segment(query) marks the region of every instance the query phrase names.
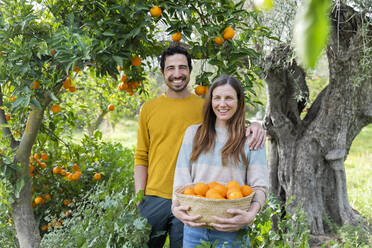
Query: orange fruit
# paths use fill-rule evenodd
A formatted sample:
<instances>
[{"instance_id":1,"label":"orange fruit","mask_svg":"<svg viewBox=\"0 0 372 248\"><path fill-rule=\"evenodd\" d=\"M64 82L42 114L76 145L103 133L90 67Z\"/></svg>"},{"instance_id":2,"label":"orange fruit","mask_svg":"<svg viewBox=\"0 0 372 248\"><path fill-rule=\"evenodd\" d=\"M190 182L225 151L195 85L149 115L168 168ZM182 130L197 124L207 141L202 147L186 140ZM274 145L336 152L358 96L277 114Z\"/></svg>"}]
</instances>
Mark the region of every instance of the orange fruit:
<instances>
[{"instance_id":1,"label":"orange fruit","mask_svg":"<svg viewBox=\"0 0 372 248\"><path fill-rule=\"evenodd\" d=\"M223 199L225 198L221 195L220 194L216 189L212 188L213 189L210 189L207 191L205 196L207 197L205 198L214 199Z\"/></svg>"},{"instance_id":2,"label":"orange fruit","mask_svg":"<svg viewBox=\"0 0 372 248\"><path fill-rule=\"evenodd\" d=\"M57 113L60 112L61 108L61 106L57 104L53 104L55 105L52 105L51 109L53 113Z\"/></svg>"},{"instance_id":3,"label":"orange fruit","mask_svg":"<svg viewBox=\"0 0 372 248\"><path fill-rule=\"evenodd\" d=\"M64 88L67 90L68 89L71 87L71 79L68 77L67 77L64 82L62 86Z\"/></svg>"},{"instance_id":4,"label":"orange fruit","mask_svg":"<svg viewBox=\"0 0 372 248\"><path fill-rule=\"evenodd\" d=\"M73 202L69 200L64 200L63 204L66 206L67 206Z\"/></svg>"},{"instance_id":5,"label":"orange fruit","mask_svg":"<svg viewBox=\"0 0 372 248\"><path fill-rule=\"evenodd\" d=\"M72 169L75 171L80 171L80 168L76 162L75 164L74 164Z\"/></svg>"},{"instance_id":6,"label":"orange fruit","mask_svg":"<svg viewBox=\"0 0 372 248\"><path fill-rule=\"evenodd\" d=\"M206 94L205 93L205 91L204 86L198 85L195 89L195 94L199 96Z\"/></svg>"},{"instance_id":7,"label":"orange fruit","mask_svg":"<svg viewBox=\"0 0 372 248\"><path fill-rule=\"evenodd\" d=\"M51 49L50 53L51 53L53 57L56 53L56 50L55 49Z\"/></svg>"},{"instance_id":8,"label":"orange fruit","mask_svg":"<svg viewBox=\"0 0 372 248\"><path fill-rule=\"evenodd\" d=\"M47 225L45 225L42 227L42 231L46 231L47 230L49 226Z\"/></svg>"},{"instance_id":9,"label":"orange fruit","mask_svg":"<svg viewBox=\"0 0 372 248\"><path fill-rule=\"evenodd\" d=\"M67 174L67 172L63 169L61 169L59 173L63 176L66 176Z\"/></svg>"},{"instance_id":10,"label":"orange fruit","mask_svg":"<svg viewBox=\"0 0 372 248\"><path fill-rule=\"evenodd\" d=\"M205 196L207 191L209 190L207 189L209 189L207 184L200 182L201 183L196 183L194 186L194 192L198 195L200 195Z\"/></svg>"},{"instance_id":11,"label":"orange fruit","mask_svg":"<svg viewBox=\"0 0 372 248\"><path fill-rule=\"evenodd\" d=\"M218 182L213 181L209 183L208 184L208 188L210 189L219 184Z\"/></svg>"},{"instance_id":12,"label":"orange fruit","mask_svg":"<svg viewBox=\"0 0 372 248\"><path fill-rule=\"evenodd\" d=\"M135 66L140 66L141 64L141 58L137 56L134 56L131 61L132 65Z\"/></svg>"},{"instance_id":13,"label":"orange fruit","mask_svg":"<svg viewBox=\"0 0 372 248\"><path fill-rule=\"evenodd\" d=\"M14 102L16 98L13 96L11 96L10 99L11 102Z\"/></svg>"},{"instance_id":14,"label":"orange fruit","mask_svg":"<svg viewBox=\"0 0 372 248\"><path fill-rule=\"evenodd\" d=\"M216 37L215 39L215 43L220 45L224 44L225 40L221 39L220 37Z\"/></svg>"},{"instance_id":15,"label":"orange fruit","mask_svg":"<svg viewBox=\"0 0 372 248\"><path fill-rule=\"evenodd\" d=\"M62 169L60 166L56 166L58 167L54 167L53 170L53 174L57 174L61 173Z\"/></svg>"},{"instance_id":16,"label":"orange fruit","mask_svg":"<svg viewBox=\"0 0 372 248\"><path fill-rule=\"evenodd\" d=\"M192 187L188 187L184 190L183 194L188 195L195 195L194 189Z\"/></svg>"},{"instance_id":17,"label":"orange fruit","mask_svg":"<svg viewBox=\"0 0 372 248\"><path fill-rule=\"evenodd\" d=\"M35 153L33 157L33 158L37 160L38 159L40 159L40 157L38 153Z\"/></svg>"},{"instance_id":18,"label":"orange fruit","mask_svg":"<svg viewBox=\"0 0 372 248\"><path fill-rule=\"evenodd\" d=\"M11 114L7 113L5 115L6 120L9 121L10 119L10 115Z\"/></svg>"},{"instance_id":19,"label":"orange fruit","mask_svg":"<svg viewBox=\"0 0 372 248\"><path fill-rule=\"evenodd\" d=\"M109 110L107 111L112 111L116 108L115 107L113 104L109 104L107 109Z\"/></svg>"},{"instance_id":20,"label":"orange fruit","mask_svg":"<svg viewBox=\"0 0 372 248\"><path fill-rule=\"evenodd\" d=\"M76 87L75 86L71 86L68 88L70 92L75 92L76 91Z\"/></svg>"},{"instance_id":21,"label":"orange fruit","mask_svg":"<svg viewBox=\"0 0 372 248\"><path fill-rule=\"evenodd\" d=\"M124 82L128 79L128 75L127 77L124 73L124 75L122 75L120 80L124 83L126 83ZM140 61L140 63L141 63L141 62Z\"/></svg>"},{"instance_id":22,"label":"orange fruit","mask_svg":"<svg viewBox=\"0 0 372 248\"><path fill-rule=\"evenodd\" d=\"M175 42L179 42L181 40L181 36L182 36L180 32L175 32L177 33L172 34L172 40Z\"/></svg>"},{"instance_id":23,"label":"orange fruit","mask_svg":"<svg viewBox=\"0 0 372 248\"><path fill-rule=\"evenodd\" d=\"M48 160L49 156L47 153L42 153L41 155L41 159L45 161Z\"/></svg>"},{"instance_id":24,"label":"orange fruit","mask_svg":"<svg viewBox=\"0 0 372 248\"><path fill-rule=\"evenodd\" d=\"M101 174L99 173L95 173L94 178L96 180L100 180L101 178Z\"/></svg>"},{"instance_id":25,"label":"orange fruit","mask_svg":"<svg viewBox=\"0 0 372 248\"><path fill-rule=\"evenodd\" d=\"M35 90L35 89L39 89L40 87L40 83L37 81L33 81L32 84L31 88Z\"/></svg>"},{"instance_id":26,"label":"orange fruit","mask_svg":"<svg viewBox=\"0 0 372 248\"><path fill-rule=\"evenodd\" d=\"M225 30L224 30L222 35L225 40L232 39L234 36L235 32L233 28L231 27L226 27Z\"/></svg>"},{"instance_id":27,"label":"orange fruit","mask_svg":"<svg viewBox=\"0 0 372 248\"><path fill-rule=\"evenodd\" d=\"M74 66L73 71L77 73L81 71L79 70L81 70L79 66Z\"/></svg>"},{"instance_id":28,"label":"orange fruit","mask_svg":"<svg viewBox=\"0 0 372 248\"><path fill-rule=\"evenodd\" d=\"M240 191L240 184L236 181L231 181L226 184L226 188L229 189L233 187L235 187L239 189Z\"/></svg>"},{"instance_id":29,"label":"orange fruit","mask_svg":"<svg viewBox=\"0 0 372 248\"><path fill-rule=\"evenodd\" d=\"M154 6L150 9L150 13L152 17L159 17L161 14L162 12L160 7L159 9L159 7L155 5L156 6Z\"/></svg>"},{"instance_id":30,"label":"orange fruit","mask_svg":"<svg viewBox=\"0 0 372 248\"><path fill-rule=\"evenodd\" d=\"M45 200L49 200L51 197L51 195L49 194L45 194L44 197Z\"/></svg>"},{"instance_id":31,"label":"orange fruit","mask_svg":"<svg viewBox=\"0 0 372 248\"><path fill-rule=\"evenodd\" d=\"M78 180L81 176L82 175L80 171L76 171L76 172L72 174L72 180Z\"/></svg>"},{"instance_id":32,"label":"orange fruit","mask_svg":"<svg viewBox=\"0 0 372 248\"><path fill-rule=\"evenodd\" d=\"M243 194L239 191L232 191L227 194L227 199L239 199L243 197Z\"/></svg>"},{"instance_id":33,"label":"orange fruit","mask_svg":"<svg viewBox=\"0 0 372 248\"><path fill-rule=\"evenodd\" d=\"M39 196L35 198L34 202L37 204L42 204L44 200L43 199L43 198Z\"/></svg>"},{"instance_id":34,"label":"orange fruit","mask_svg":"<svg viewBox=\"0 0 372 248\"><path fill-rule=\"evenodd\" d=\"M39 165L43 168L45 168L47 166L46 163L41 162Z\"/></svg>"},{"instance_id":35,"label":"orange fruit","mask_svg":"<svg viewBox=\"0 0 372 248\"><path fill-rule=\"evenodd\" d=\"M123 67L119 65L118 64L117 69L119 72L123 70Z\"/></svg>"},{"instance_id":36,"label":"orange fruit","mask_svg":"<svg viewBox=\"0 0 372 248\"><path fill-rule=\"evenodd\" d=\"M220 184L218 184L214 186L213 189L217 191L218 191L218 192L222 197L226 197L227 192L227 188L224 186Z\"/></svg>"},{"instance_id":37,"label":"orange fruit","mask_svg":"<svg viewBox=\"0 0 372 248\"><path fill-rule=\"evenodd\" d=\"M250 195L253 191L253 190L250 186L246 185L242 185L244 186L240 186L242 187L240 188L242 193L244 197Z\"/></svg>"}]
</instances>

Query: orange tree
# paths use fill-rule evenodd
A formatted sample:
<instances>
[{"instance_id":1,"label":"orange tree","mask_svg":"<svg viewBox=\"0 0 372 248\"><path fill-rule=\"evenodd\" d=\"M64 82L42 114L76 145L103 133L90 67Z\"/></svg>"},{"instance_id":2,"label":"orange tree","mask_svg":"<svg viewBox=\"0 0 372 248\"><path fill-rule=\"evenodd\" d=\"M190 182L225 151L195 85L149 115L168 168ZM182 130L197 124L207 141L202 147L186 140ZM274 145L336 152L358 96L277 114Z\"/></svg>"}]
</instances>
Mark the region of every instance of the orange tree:
<instances>
[{"instance_id":1,"label":"orange tree","mask_svg":"<svg viewBox=\"0 0 372 248\"><path fill-rule=\"evenodd\" d=\"M148 58L157 58L172 38L174 45L181 44L188 47L194 58L203 60L203 64L215 66L215 72L203 71L197 78L197 84L207 86L211 80L221 73L232 74L241 80L247 90L251 90L252 84L258 80L255 73L258 69L252 62L252 58L259 56L252 47L260 42L262 38L271 34L258 22L258 12L245 10L244 1L236 3L230 0L216 2L211 0L187 1L159 1L160 15L158 11L151 15L150 10L154 6L154 1L128 1L112 0L108 1L52 0L31 1L22 0L18 1L3 1L0 5L0 123L2 127L1 177L9 182L12 199L12 217L14 221L20 247L37 247L40 242L40 227L34 216L32 202L38 204L50 200L48 196L41 199L32 192L32 176L42 180L44 168L52 174L52 166L56 165L62 150L61 144L73 150L68 138L70 131L76 124L75 120L79 113L75 99L78 95L68 79L92 70L104 88L117 88L107 76L117 80L124 74L128 77L122 83L121 88L130 95L146 93L146 72L153 69ZM49 155L53 154L46 162L32 156L35 152L42 152L46 146L50 150ZM81 157L76 155L73 159L65 160L67 168L75 163L80 164ZM69 172L75 176L84 178L84 174L71 169ZM87 87L82 80L76 89ZM52 141L60 144L42 146ZM166 33L169 38L161 39L162 33ZM250 102L250 94L246 96Z\"/></svg>"}]
</instances>

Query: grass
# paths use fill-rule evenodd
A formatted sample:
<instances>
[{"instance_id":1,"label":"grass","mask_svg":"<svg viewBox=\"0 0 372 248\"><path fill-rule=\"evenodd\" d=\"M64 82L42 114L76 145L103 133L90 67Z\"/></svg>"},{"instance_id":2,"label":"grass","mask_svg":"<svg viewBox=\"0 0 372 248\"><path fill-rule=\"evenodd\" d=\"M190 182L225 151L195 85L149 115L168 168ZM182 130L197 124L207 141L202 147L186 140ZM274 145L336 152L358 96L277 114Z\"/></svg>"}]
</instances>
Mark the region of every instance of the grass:
<instances>
[{"instance_id":1,"label":"grass","mask_svg":"<svg viewBox=\"0 0 372 248\"><path fill-rule=\"evenodd\" d=\"M372 223L372 179L372 125L367 125L369 126L364 127L355 139L352 144L349 154L345 163L346 178L349 200L350 205L358 211L363 215Z\"/></svg>"},{"instance_id":2,"label":"grass","mask_svg":"<svg viewBox=\"0 0 372 248\"><path fill-rule=\"evenodd\" d=\"M372 194L369 192L372 192L372 172L372 125L368 125L360 132L353 142L349 154L345 163L345 167L349 202L351 206L365 216L372 223ZM115 126L115 128L106 123L102 124L100 128L103 134L103 139L107 141L112 141L121 142L124 146L131 147L136 146L137 128L137 120L123 120ZM80 138L82 134L77 134L76 139Z\"/></svg>"}]
</instances>

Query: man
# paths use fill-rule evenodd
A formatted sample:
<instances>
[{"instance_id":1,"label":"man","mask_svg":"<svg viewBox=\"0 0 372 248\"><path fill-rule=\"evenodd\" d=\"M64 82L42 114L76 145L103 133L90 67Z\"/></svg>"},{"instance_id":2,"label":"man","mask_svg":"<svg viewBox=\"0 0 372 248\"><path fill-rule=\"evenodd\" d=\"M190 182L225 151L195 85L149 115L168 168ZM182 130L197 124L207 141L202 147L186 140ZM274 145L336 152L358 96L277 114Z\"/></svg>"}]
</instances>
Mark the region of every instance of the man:
<instances>
[{"instance_id":1,"label":"man","mask_svg":"<svg viewBox=\"0 0 372 248\"><path fill-rule=\"evenodd\" d=\"M140 214L147 218L152 230L149 243L149 247L159 248L163 247L167 234L169 234L171 248L182 247L183 229L183 223L173 216L171 209L172 189L174 174L178 153L185 130L188 126L202 122L202 111L204 99L190 93L187 87L192 69L191 57L185 48L177 46L168 48L163 52L160 63L163 76L168 88L165 94L143 104L139 115L137 147L135 154L135 162L134 175L136 192L144 189L146 197L139 205ZM247 128L247 133L254 133L249 147L254 148L264 145L265 137L265 132L259 124L254 124Z\"/></svg>"}]
</instances>

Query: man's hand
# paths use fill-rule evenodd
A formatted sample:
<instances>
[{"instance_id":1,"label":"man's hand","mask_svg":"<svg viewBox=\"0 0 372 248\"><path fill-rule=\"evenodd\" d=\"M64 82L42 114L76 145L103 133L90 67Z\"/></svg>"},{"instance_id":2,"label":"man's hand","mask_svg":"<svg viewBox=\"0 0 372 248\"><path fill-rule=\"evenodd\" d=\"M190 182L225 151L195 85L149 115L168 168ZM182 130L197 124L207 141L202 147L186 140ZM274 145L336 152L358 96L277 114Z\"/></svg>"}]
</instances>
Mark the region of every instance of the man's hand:
<instances>
[{"instance_id":1,"label":"man's hand","mask_svg":"<svg viewBox=\"0 0 372 248\"><path fill-rule=\"evenodd\" d=\"M256 122L253 122L247 127L246 132L246 136L252 135L252 137L248 144L251 150L255 150L259 148L264 146L266 139L266 132L263 128L260 123Z\"/></svg>"}]
</instances>

